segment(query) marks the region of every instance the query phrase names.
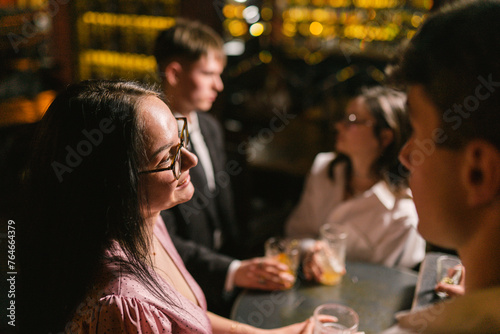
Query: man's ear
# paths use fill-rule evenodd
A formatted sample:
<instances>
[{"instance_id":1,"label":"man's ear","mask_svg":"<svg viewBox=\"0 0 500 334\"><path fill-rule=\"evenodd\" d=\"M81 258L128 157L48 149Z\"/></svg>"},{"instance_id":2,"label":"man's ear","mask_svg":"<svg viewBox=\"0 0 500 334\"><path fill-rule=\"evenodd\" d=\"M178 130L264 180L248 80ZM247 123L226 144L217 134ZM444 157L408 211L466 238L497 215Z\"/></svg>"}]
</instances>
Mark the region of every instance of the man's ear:
<instances>
[{"instance_id":1,"label":"man's ear","mask_svg":"<svg viewBox=\"0 0 500 334\"><path fill-rule=\"evenodd\" d=\"M165 72L164 73L166 82L167 82L169 86L175 87L179 82L180 75L182 72L182 66L179 62L175 61L170 62L165 68Z\"/></svg>"},{"instance_id":2,"label":"man's ear","mask_svg":"<svg viewBox=\"0 0 500 334\"><path fill-rule=\"evenodd\" d=\"M475 207L485 205L491 202L499 195L500 189L500 151L493 145L487 141L478 139L472 141L467 144L464 150L464 160L463 169L461 175L463 183L467 192L467 201L470 206Z\"/></svg>"}]
</instances>

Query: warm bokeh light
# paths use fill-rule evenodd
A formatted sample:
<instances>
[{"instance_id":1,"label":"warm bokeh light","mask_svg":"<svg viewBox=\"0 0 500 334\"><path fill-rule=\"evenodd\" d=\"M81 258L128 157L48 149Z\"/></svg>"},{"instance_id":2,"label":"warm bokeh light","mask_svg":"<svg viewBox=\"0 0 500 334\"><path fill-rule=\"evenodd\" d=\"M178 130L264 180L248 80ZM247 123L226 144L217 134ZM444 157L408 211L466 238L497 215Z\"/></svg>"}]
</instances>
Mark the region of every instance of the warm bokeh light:
<instances>
[{"instance_id":1,"label":"warm bokeh light","mask_svg":"<svg viewBox=\"0 0 500 334\"><path fill-rule=\"evenodd\" d=\"M423 9L428 10L432 8L434 4L434 1L432 0L411 0L411 4L416 7L419 7Z\"/></svg>"},{"instance_id":2,"label":"warm bokeh light","mask_svg":"<svg viewBox=\"0 0 500 334\"><path fill-rule=\"evenodd\" d=\"M138 15L121 14L107 13L87 12L81 17L82 23L89 25L118 26L141 29L155 29L160 30L169 28L175 23L175 19L167 17L154 17Z\"/></svg>"},{"instance_id":3,"label":"warm bokeh light","mask_svg":"<svg viewBox=\"0 0 500 334\"><path fill-rule=\"evenodd\" d=\"M264 63L270 63L272 60L272 54L268 51L264 50L259 53L259 59Z\"/></svg>"},{"instance_id":4,"label":"warm bokeh light","mask_svg":"<svg viewBox=\"0 0 500 334\"><path fill-rule=\"evenodd\" d=\"M433 0L284 0L278 4L272 0L263 1L259 7L248 2L248 7L235 3L235 0L225 1L235 7L234 12L241 11L244 19L239 20L247 23L246 37L257 37L263 35L270 35L272 26L279 27L281 38L276 39L285 52L310 64L320 62L329 56L343 51L340 45L349 45L351 54L384 57L392 57L396 51L398 43L412 37L426 18L427 11L433 7ZM244 36L242 26L235 23L225 24L226 29L233 36ZM271 24L271 19L279 18ZM234 20L239 16L233 13Z\"/></svg>"},{"instance_id":5,"label":"warm bokeh light","mask_svg":"<svg viewBox=\"0 0 500 334\"><path fill-rule=\"evenodd\" d=\"M400 4L400 0L353 0L354 5L358 7L365 8L392 8L397 6Z\"/></svg>"},{"instance_id":6,"label":"warm bokeh light","mask_svg":"<svg viewBox=\"0 0 500 334\"><path fill-rule=\"evenodd\" d=\"M261 15L262 19L266 21L270 21L271 20L273 16L273 12L272 8L268 7L263 7L261 10Z\"/></svg>"},{"instance_id":7,"label":"warm bokeh light","mask_svg":"<svg viewBox=\"0 0 500 334\"><path fill-rule=\"evenodd\" d=\"M418 28L421 24L423 21L423 20L422 16L417 15L413 15L412 20L411 18L411 23L413 27Z\"/></svg>"},{"instance_id":8,"label":"warm bokeh light","mask_svg":"<svg viewBox=\"0 0 500 334\"><path fill-rule=\"evenodd\" d=\"M227 25L228 30L231 35L237 37L245 35L247 31L247 25L243 22L239 20L230 20Z\"/></svg>"},{"instance_id":9,"label":"warm bokeh light","mask_svg":"<svg viewBox=\"0 0 500 334\"><path fill-rule=\"evenodd\" d=\"M234 18L235 14L235 6L231 4L228 4L224 6L222 10L223 14L226 18L230 19Z\"/></svg>"},{"instance_id":10,"label":"warm bokeh light","mask_svg":"<svg viewBox=\"0 0 500 334\"><path fill-rule=\"evenodd\" d=\"M292 23L288 22L284 22L282 29L283 34L288 37L292 37L295 36L296 32L297 32L296 25Z\"/></svg>"},{"instance_id":11,"label":"warm bokeh light","mask_svg":"<svg viewBox=\"0 0 500 334\"><path fill-rule=\"evenodd\" d=\"M323 25L320 23L316 21L315 21L311 23L309 27L309 30L311 34L317 36L321 34L323 30Z\"/></svg>"},{"instance_id":12,"label":"warm bokeh light","mask_svg":"<svg viewBox=\"0 0 500 334\"><path fill-rule=\"evenodd\" d=\"M262 34L264 31L264 27L262 23L255 23L251 25L249 29L250 34L255 37L262 35Z\"/></svg>"},{"instance_id":13,"label":"warm bokeh light","mask_svg":"<svg viewBox=\"0 0 500 334\"><path fill-rule=\"evenodd\" d=\"M328 12L329 11L327 11L323 9L314 9L311 14L311 18L316 21L323 22L327 21L328 20L330 16Z\"/></svg>"},{"instance_id":14,"label":"warm bokeh light","mask_svg":"<svg viewBox=\"0 0 500 334\"><path fill-rule=\"evenodd\" d=\"M237 5L236 7L235 5L234 14L235 18L241 19L245 18L243 16L243 11L245 10L246 6L242 5Z\"/></svg>"},{"instance_id":15,"label":"warm bokeh light","mask_svg":"<svg viewBox=\"0 0 500 334\"><path fill-rule=\"evenodd\" d=\"M326 38L332 38L336 36L335 27L333 26L324 26L323 32L322 35L323 36Z\"/></svg>"},{"instance_id":16,"label":"warm bokeh light","mask_svg":"<svg viewBox=\"0 0 500 334\"><path fill-rule=\"evenodd\" d=\"M299 33L303 36L308 36L310 35L310 31L309 29L310 25L306 22L305 22L298 24L298 29Z\"/></svg>"},{"instance_id":17,"label":"warm bokeh light","mask_svg":"<svg viewBox=\"0 0 500 334\"><path fill-rule=\"evenodd\" d=\"M351 0L329 0L329 5L333 7L346 7L352 5Z\"/></svg>"},{"instance_id":18,"label":"warm bokeh light","mask_svg":"<svg viewBox=\"0 0 500 334\"><path fill-rule=\"evenodd\" d=\"M352 66L349 66L338 72L336 77L339 82L341 82L346 80L352 77L355 73L355 72Z\"/></svg>"},{"instance_id":19,"label":"warm bokeh light","mask_svg":"<svg viewBox=\"0 0 500 334\"><path fill-rule=\"evenodd\" d=\"M264 27L264 35L268 35L271 34L272 30L272 24L268 22L262 22L262 23Z\"/></svg>"},{"instance_id":20,"label":"warm bokeh light","mask_svg":"<svg viewBox=\"0 0 500 334\"><path fill-rule=\"evenodd\" d=\"M320 52L309 53L305 58L305 61L310 65L314 65L320 63L324 58L323 54Z\"/></svg>"}]
</instances>

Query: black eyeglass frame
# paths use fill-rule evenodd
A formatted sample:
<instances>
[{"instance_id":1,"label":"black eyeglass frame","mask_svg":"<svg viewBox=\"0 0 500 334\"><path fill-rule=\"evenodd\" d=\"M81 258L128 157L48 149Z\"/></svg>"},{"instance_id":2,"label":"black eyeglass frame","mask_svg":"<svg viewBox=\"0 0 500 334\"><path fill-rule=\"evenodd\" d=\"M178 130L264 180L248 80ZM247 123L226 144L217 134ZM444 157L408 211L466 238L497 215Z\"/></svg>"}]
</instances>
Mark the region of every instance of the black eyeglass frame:
<instances>
[{"instance_id":1,"label":"black eyeglass frame","mask_svg":"<svg viewBox=\"0 0 500 334\"><path fill-rule=\"evenodd\" d=\"M186 149L189 144L189 134L187 122L187 117L176 117L176 121L182 121L183 123L182 129L180 130L178 135L180 139L180 141L178 145L172 162L170 166L163 168L154 169L152 170L140 171L139 174L149 174L171 170L173 171L174 177L178 180L181 174L181 162L182 148Z\"/></svg>"}]
</instances>

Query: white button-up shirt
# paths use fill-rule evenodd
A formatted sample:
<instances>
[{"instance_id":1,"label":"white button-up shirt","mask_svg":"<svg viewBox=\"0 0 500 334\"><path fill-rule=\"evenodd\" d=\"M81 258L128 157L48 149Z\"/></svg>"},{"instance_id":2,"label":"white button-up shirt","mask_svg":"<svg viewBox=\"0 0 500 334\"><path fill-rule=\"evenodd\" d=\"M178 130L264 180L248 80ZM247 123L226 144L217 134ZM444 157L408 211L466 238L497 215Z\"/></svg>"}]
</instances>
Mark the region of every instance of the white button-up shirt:
<instances>
[{"instance_id":1,"label":"white button-up shirt","mask_svg":"<svg viewBox=\"0 0 500 334\"><path fill-rule=\"evenodd\" d=\"M396 266L411 268L423 260L425 253L425 242L415 229L419 219L412 199L409 190L406 195L395 195L389 188L385 181L380 181L363 193L344 201L345 179L345 164L339 164L334 168L335 180L330 179L327 172L331 162L335 158L335 153L321 153L316 156L299 203L290 216L286 224L286 232L287 236L298 238L317 238L320 226L327 223L335 225L340 225L348 232L346 255L347 260L376 263L391 267Z\"/></svg>"},{"instance_id":2,"label":"white button-up shirt","mask_svg":"<svg viewBox=\"0 0 500 334\"><path fill-rule=\"evenodd\" d=\"M216 188L215 181L213 166L210 156L210 153L200 129L198 117L197 113L193 111L190 114L190 122L188 122L188 127L190 140L196 152L199 162L203 169L206 177L209 190L213 192Z\"/></svg>"}]
</instances>

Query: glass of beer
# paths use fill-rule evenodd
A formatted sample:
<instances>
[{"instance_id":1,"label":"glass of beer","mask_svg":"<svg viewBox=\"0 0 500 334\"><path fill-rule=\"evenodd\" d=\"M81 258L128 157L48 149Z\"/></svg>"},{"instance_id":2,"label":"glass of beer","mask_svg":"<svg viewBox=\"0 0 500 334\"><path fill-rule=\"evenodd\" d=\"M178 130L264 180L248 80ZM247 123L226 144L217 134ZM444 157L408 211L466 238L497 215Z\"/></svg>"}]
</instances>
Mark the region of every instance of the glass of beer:
<instances>
[{"instance_id":1,"label":"glass of beer","mask_svg":"<svg viewBox=\"0 0 500 334\"><path fill-rule=\"evenodd\" d=\"M320 279L320 283L327 285L335 285L339 283L345 273L345 258L347 234L343 229L327 224L326 224L320 227L320 241L322 246L317 257L322 270L322 275Z\"/></svg>"}]
</instances>

